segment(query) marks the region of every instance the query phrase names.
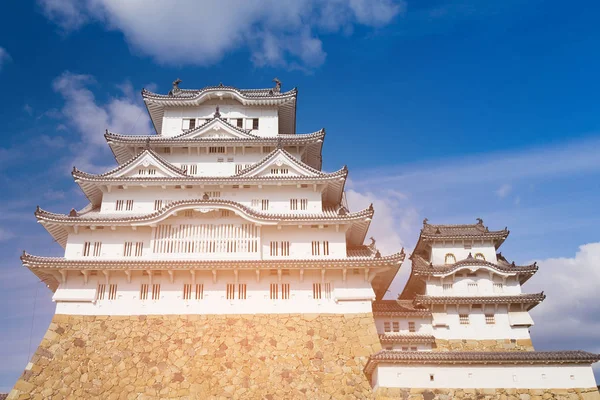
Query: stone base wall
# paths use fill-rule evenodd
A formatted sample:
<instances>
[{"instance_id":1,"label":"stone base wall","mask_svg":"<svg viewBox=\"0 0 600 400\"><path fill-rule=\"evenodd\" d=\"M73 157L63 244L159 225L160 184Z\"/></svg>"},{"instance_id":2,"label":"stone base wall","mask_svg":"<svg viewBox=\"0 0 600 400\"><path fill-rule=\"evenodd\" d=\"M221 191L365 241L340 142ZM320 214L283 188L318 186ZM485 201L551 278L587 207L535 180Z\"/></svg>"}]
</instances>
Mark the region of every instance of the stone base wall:
<instances>
[{"instance_id":1,"label":"stone base wall","mask_svg":"<svg viewBox=\"0 0 600 400\"><path fill-rule=\"evenodd\" d=\"M128 317L56 315L31 361L9 395L9 399L141 399L175 398L186 399L294 399L299 398L322 399L373 399L372 388L362 370L369 356L381 349L372 313L338 315L294 314L248 315L143 316Z\"/></svg>"},{"instance_id":2,"label":"stone base wall","mask_svg":"<svg viewBox=\"0 0 600 400\"><path fill-rule=\"evenodd\" d=\"M433 351L535 351L531 339L510 339L488 340L450 339L452 340L438 339L436 338Z\"/></svg>"},{"instance_id":3,"label":"stone base wall","mask_svg":"<svg viewBox=\"0 0 600 400\"><path fill-rule=\"evenodd\" d=\"M455 399L476 400L600 400L600 394L595 386L594 388L576 389L419 389L381 388L376 391L376 400L450 400Z\"/></svg>"}]
</instances>

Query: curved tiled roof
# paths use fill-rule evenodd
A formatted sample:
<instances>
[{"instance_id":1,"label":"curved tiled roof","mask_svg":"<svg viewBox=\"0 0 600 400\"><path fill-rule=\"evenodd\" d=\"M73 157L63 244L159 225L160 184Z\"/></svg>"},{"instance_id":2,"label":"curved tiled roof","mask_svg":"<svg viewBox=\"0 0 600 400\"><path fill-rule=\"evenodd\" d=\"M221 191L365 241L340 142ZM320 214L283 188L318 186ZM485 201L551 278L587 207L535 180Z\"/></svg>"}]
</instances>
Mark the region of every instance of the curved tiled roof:
<instances>
[{"instance_id":1,"label":"curved tiled roof","mask_svg":"<svg viewBox=\"0 0 600 400\"><path fill-rule=\"evenodd\" d=\"M113 169L101 174L88 174L78 170L74 166L72 173L84 174L85 176L99 178L104 178L121 171L133 164L141 158L148 154L150 155L158 161L160 165L175 173L181 177L189 177L185 171L175 166L163 158L151 149L147 148L131 159L127 162L120 165Z\"/></svg>"},{"instance_id":2,"label":"curved tiled roof","mask_svg":"<svg viewBox=\"0 0 600 400\"><path fill-rule=\"evenodd\" d=\"M442 265L434 265L429 263L420 256L414 256L412 259L412 267L415 275L443 275L450 274L461 269L466 268L473 269L479 267L486 267L502 273L511 273L533 275L538 269L537 262L530 265L518 266L513 263L511 264L505 262L493 263L483 260L476 259L472 257L462 260L452 264Z\"/></svg>"},{"instance_id":3,"label":"curved tiled roof","mask_svg":"<svg viewBox=\"0 0 600 400\"><path fill-rule=\"evenodd\" d=\"M415 352L399 351L381 350L370 357L363 371L369 376L378 364L437 364L534 364L592 364L600 360L600 355L583 351L537 351L515 352L491 352L487 351L475 352L431 352L419 351Z\"/></svg>"},{"instance_id":4,"label":"curved tiled roof","mask_svg":"<svg viewBox=\"0 0 600 400\"><path fill-rule=\"evenodd\" d=\"M373 303L372 307L374 316L388 316L386 317L396 316L400 317L404 316L419 317L431 317L431 313L430 310L422 308L416 308L411 300L378 300Z\"/></svg>"},{"instance_id":5,"label":"curved tiled roof","mask_svg":"<svg viewBox=\"0 0 600 400\"><path fill-rule=\"evenodd\" d=\"M416 295L413 303L418 306L441 304L451 305L470 304L530 304L529 310L544 300L546 296L542 292L535 294L505 295L475 296L438 296Z\"/></svg>"},{"instance_id":6,"label":"curved tiled roof","mask_svg":"<svg viewBox=\"0 0 600 400\"><path fill-rule=\"evenodd\" d=\"M196 206L221 207L230 208L234 211L238 211L246 215L261 221L273 221L277 222L286 221L306 221L311 222L324 221L349 221L366 218L372 218L374 211L372 206L358 212L339 215L334 207L324 208L323 214L300 214L266 213L230 200L212 199L207 200L201 199L184 200L174 201L163 207L159 210L147 214L127 215L126 213L118 214L94 213L92 218L85 216L89 214L73 216L62 214L54 213L37 208L35 214L38 220L59 223L77 224L82 223L87 224L91 223L99 225L103 223L109 224L122 223L142 223L151 222L162 219L162 217L180 208L188 208Z\"/></svg>"},{"instance_id":7,"label":"curved tiled roof","mask_svg":"<svg viewBox=\"0 0 600 400\"><path fill-rule=\"evenodd\" d=\"M242 97L249 99L275 99L289 97L297 95L297 87L285 92L278 92L272 88L250 89L239 89L233 86L217 85L215 86L209 86L199 89L181 89L175 94L170 93L166 95L151 92L145 89L142 90L142 95L144 99L148 98L149 99L196 99L202 96L203 94L214 91L224 91L237 93Z\"/></svg>"},{"instance_id":8,"label":"curved tiled roof","mask_svg":"<svg viewBox=\"0 0 600 400\"><path fill-rule=\"evenodd\" d=\"M420 343L427 344L435 342L435 338L433 335L413 333L406 334L394 333L379 334L380 341L382 344L387 343L393 344L408 343L413 343L415 344Z\"/></svg>"},{"instance_id":9,"label":"curved tiled roof","mask_svg":"<svg viewBox=\"0 0 600 400\"><path fill-rule=\"evenodd\" d=\"M275 145L280 141L284 145L295 145L309 143L324 139L325 135L325 129L310 133L304 134L280 134L276 136L257 136L228 123L229 122L223 121L232 127L243 132L249 136L248 138L221 138L209 137L191 138L187 139L181 138L192 133L208 123L208 122L194 129L176 136L167 137L160 135L123 135L107 131L104 136L107 141L126 144L139 145L143 145L147 143L151 145L157 144L166 145L198 143L245 142Z\"/></svg>"}]
</instances>

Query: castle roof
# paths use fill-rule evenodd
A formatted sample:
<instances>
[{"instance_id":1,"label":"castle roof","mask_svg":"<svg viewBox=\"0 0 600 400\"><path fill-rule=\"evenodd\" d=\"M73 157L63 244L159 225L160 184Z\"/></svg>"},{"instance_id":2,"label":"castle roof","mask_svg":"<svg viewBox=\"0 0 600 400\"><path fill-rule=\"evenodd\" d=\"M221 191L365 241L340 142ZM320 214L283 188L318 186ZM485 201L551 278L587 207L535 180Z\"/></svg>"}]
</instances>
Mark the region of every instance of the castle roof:
<instances>
[{"instance_id":1,"label":"castle roof","mask_svg":"<svg viewBox=\"0 0 600 400\"><path fill-rule=\"evenodd\" d=\"M508 236L509 232L507 228L495 231L490 231L488 227L483 225L483 220L479 219L477 223L473 224L458 224L454 225L444 224L437 225L429 224L427 219L425 219L420 234L417 244L415 247L414 254L419 254L421 250L425 250L427 244L438 241L467 240L488 240L493 241L496 248L500 246Z\"/></svg>"},{"instance_id":2,"label":"castle roof","mask_svg":"<svg viewBox=\"0 0 600 400\"><path fill-rule=\"evenodd\" d=\"M527 306L527 311L534 307L545 299L546 295L542 292L535 294L503 295L477 296L438 296L416 295L413 302L416 306L427 306L439 304L452 305L468 305L479 304L483 305L488 304L522 304Z\"/></svg>"},{"instance_id":3,"label":"castle roof","mask_svg":"<svg viewBox=\"0 0 600 400\"><path fill-rule=\"evenodd\" d=\"M415 306L411 300L378 300L373 303L372 307L374 316L385 317L431 317L431 313L429 309L418 307Z\"/></svg>"},{"instance_id":4,"label":"castle roof","mask_svg":"<svg viewBox=\"0 0 600 400\"><path fill-rule=\"evenodd\" d=\"M187 199L172 202L151 213L126 213L120 212L112 213L100 212L99 208L90 209L73 215L54 213L37 208L35 213L36 217L52 235L58 243L64 247L68 236L69 228L75 226L142 226L155 224L181 211L188 209L223 209L232 211L241 217L254 223L262 225L294 225L327 223L332 224L351 224L350 228L346 232L349 245L357 245L363 242L374 213L373 206L358 212L352 213L341 212L344 208L334 207L324 207L322 213L314 214L299 214L269 213L257 210L234 201L217 199Z\"/></svg>"},{"instance_id":5,"label":"castle roof","mask_svg":"<svg viewBox=\"0 0 600 400\"><path fill-rule=\"evenodd\" d=\"M274 88L254 89L240 89L230 86L219 85L215 86L208 86L201 89L180 89L177 81L171 91L166 95L154 93L144 89L142 95L152 121L157 132L161 132L165 107L177 107L196 106L213 99L233 99L244 105L253 106L277 106L279 110L279 131L295 134L297 88L281 93L279 85Z\"/></svg>"},{"instance_id":6,"label":"castle roof","mask_svg":"<svg viewBox=\"0 0 600 400\"><path fill-rule=\"evenodd\" d=\"M102 196L102 185L145 185L165 186L165 184L176 185L224 185L247 184L261 185L302 184L319 184L326 183L327 186L323 192L323 202L330 204L336 204L340 203L348 172L347 166L333 173L326 173L313 168L301 162L283 149L275 149L259 162L231 176L189 176L186 171L174 166L151 149L146 149L127 162L103 174L90 174L74 168L72 174L75 180L91 203L95 205L100 203ZM266 170L269 166L284 163L294 168L294 173L287 175L270 175ZM138 168L152 166L163 169L163 173L152 175L140 175L136 173Z\"/></svg>"},{"instance_id":7,"label":"castle roof","mask_svg":"<svg viewBox=\"0 0 600 400\"><path fill-rule=\"evenodd\" d=\"M450 364L454 365L483 364L493 364L498 365L509 364L513 365L518 364L544 364L591 364L600 361L600 355L583 351L537 351L515 352L493 352L489 351L471 352L431 352L419 351L415 352L382 350L370 356L363 372L370 376L378 364L399 364L403 365L414 364L420 365L433 364Z\"/></svg>"},{"instance_id":8,"label":"castle roof","mask_svg":"<svg viewBox=\"0 0 600 400\"><path fill-rule=\"evenodd\" d=\"M324 129L309 134L280 134L276 136L257 136L248 131L237 127L220 118L214 118L195 128L176 136L170 137L159 135L135 136L112 133L107 131L105 137L118 163L125 162L135 155L137 149L148 146L152 148L159 147L217 146L222 145L239 147L248 146L291 147L295 146L304 147L303 161L314 168L320 169L322 162L322 146L325 135ZM217 125L221 126L232 132L238 132L238 135L220 135L216 137L211 134L203 134L206 132L213 133Z\"/></svg>"},{"instance_id":9,"label":"castle roof","mask_svg":"<svg viewBox=\"0 0 600 400\"><path fill-rule=\"evenodd\" d=\"M369 256L351 256L339 259L304 259L212 260L198 258L193 260L179 260L131 259L127 260L85 259L67 259L63 257L45 257L32 255L24 252L21 258L23 265L27 267L54 290L58 285L59 279L57 275L60 270L168 270L176 271L195 270L236 270L279 269L298 269L337 270L361 268L367 268L377 271L384 271L389 268L402 263L405 254L399 253L379 257ZM373 287L376 292L379 288Z\"/></svg>"}]
</instances>

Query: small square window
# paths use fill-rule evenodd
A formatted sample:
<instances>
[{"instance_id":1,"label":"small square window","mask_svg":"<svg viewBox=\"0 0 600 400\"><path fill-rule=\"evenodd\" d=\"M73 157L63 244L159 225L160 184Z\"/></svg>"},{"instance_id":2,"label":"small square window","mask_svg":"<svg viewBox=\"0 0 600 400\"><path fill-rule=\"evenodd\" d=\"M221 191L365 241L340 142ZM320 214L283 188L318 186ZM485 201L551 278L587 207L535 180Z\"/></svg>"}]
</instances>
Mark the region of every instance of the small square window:
<instances>
[{"instance_id":1,"label":"small square window","mask_svg":"<svg viewBox=\"0 0 600 400\"><path fill-rule=\"evenodd\" d=\"M384 324L384 332L391 332L391 323L389 321L385 321Z\"/></svg>"},{"instance_id":2,"label":"small square window","mask_svg":"<svg viewBox=\"0 0 600 400\"><path fill-rule=\"evenodd\" d=\"M469 314L459 314L459 320L461 325L469 325L470 321L469 320Z\"/></svg>"},{"instance_id":3,"label":"small square window","mask_svg":"<svg viewBox=\"0 0 600 400\"><path fill-rule=\"evenodd\" d=\"M434 381L435 377L434 378L434 374L430 374L429 376L429 380L432 381Z\"/></svg>"},{"instance_id":4,"label":"small square window","mask_svg":"<svg viewBox=\"0 0 600 400\"><path fill-rule=\"evenodd\" d=\"M398 321L394 321L393 324L393 331L395 332L399 332L400 330L399 323Z\"/></svg>"},{"instance_id":5,"label":"small square window","mask_svg":"<svg viewBox=\"0 0 600 400\"><path fill-rule=\"evenodd\" d=\"M408 324L408 328L409 332L416 332L415 322L411 321L409 321Z\"/></svg>"}]
</instances>

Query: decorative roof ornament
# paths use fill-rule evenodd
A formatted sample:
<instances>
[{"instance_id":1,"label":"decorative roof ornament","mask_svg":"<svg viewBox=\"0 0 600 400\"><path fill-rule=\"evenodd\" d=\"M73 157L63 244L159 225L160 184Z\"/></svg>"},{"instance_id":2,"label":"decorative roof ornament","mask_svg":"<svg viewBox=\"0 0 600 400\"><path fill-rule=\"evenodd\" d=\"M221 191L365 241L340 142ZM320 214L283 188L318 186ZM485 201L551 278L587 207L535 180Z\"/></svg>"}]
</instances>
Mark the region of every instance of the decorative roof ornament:
<instances>
[{"instance_id":1,"label":"decorative roof ornament","mask_svg":"<svg viewBox=\"0 0 600 400\"><path fill-rule=\"evenodd\" d=\"M377 250L375 254L375 258L381 258L381 254L379 250Z\"/></svg>"},{"instance_id":2,"label":"decorative roof ornament","mask_svg":"<svg viewBox=\"0 0 600 400\"><path fill-rule=\"evenodd\" d=\"M273 80L274 83L275 81L275 86L273 90L276 93L280 93L281 91L281 82L276 76Z\"/></svg>"},{"instance_id":3,"label":"decorative roof ornament","mask_svg":"<svg viewBox=\"0 0 600 400\"><path fill-rule=\"evenodd\" d=\"M150 138L147 138L145 142L145 147L143 147L147 150L150 150Z\"/></svg>"},{"instance_id":4,"label":"decorative roof ornament","mask_svg":"<svg viewBox=\"0 0 600 400\"><path fill-rule=\"evenodd\" d=\"M277 149L279 150L283 149L282 139L279 135L277 138Z\"/></svg>"},{"instance_id":5,"label":"decorative roof ornament","mask_svg":"<svg viewBox=\"0 0 600 400\"><path fill-rule=\"evenodd\" d=\"M219 110L219 106L217 105L215 110L214 117L215 118L221 118L221 114Z\"/></svg>"},{"instance_id":6,"label":"decorative roof ornament","mask_svg":"<svg viewBox=\"0 0 600 400\"><path fill-rule=\"evenodd\" d=\"M477 222L478 220L478 225L483 225L483 219L481 218L476 218Z\"/></svg>"},{"instance_id":7,"label":"decorative roof ornament","mask_svg":"<svg viewBox=\"0 0 600 400\"><path fill-rule=\"evenodd\" d=\"M373 237L370 237L371 243L367 246L372 250L376 250L376 245L375 247L376 241Z\"/></svg>"},{"instance_id":8,"label":"decorative roof ornament","mask_svg":"<svg viewBox=\"0 0 600 400\"><path fill-rule=\"evenodd\" d=\"M209 196L208 193L205 192L202 199L205 200L209 200Z\"/></svg>"},{"instance_id":9,"label":"decorative roof ornament","mask_svg":"<svg viewBox=\"0 0 600 400\"><path fill-rule=\"evenodd\" d=\"M224 87L223 83L221 81L218 86L220 87Z\"/></svg>"},{"instance_id":10,"label":"decorative roof ornament","mask_svg":"<svg viewBox=\"0 0 600 400\"><path fill-rule=\"evenodd\" d=\"M73 208L72 208L69 213L69 217L76 217L78 216L78 212Z\"/></svg>"},{"instance_id":11,"label":"decorative roof ornament","mask_svg":"<svg viewBox=\"0 0 600 400\"><path fill-rule=\"evenodd\" d=\"M472 253L470 251L467 257L467 259L473 259Z\"/></svg>"},{"instance_id":12,"label":"decorative roof ornament","mask_svg":"<svg viewBox=\"0 0 600 400\"><path fill-rule=\"evenodd\" d=\"M423 225L427 225L428 223L428 218L424 218L423 223Z\"/></svg>"},{"instance_id":13,"label":"decorative roof ornament","mask_svg":"<svg viewBox=\"0 0 600 400\"><path fill-rule=\"evenodd\" d=\"M169 93L170 96L174 96L178 95L181 91L180 87L179 89L179 84L182 82L181 79L177 78L176 80L172 82L172 88L170 92Z\"/></svg>"}]
</instances>

